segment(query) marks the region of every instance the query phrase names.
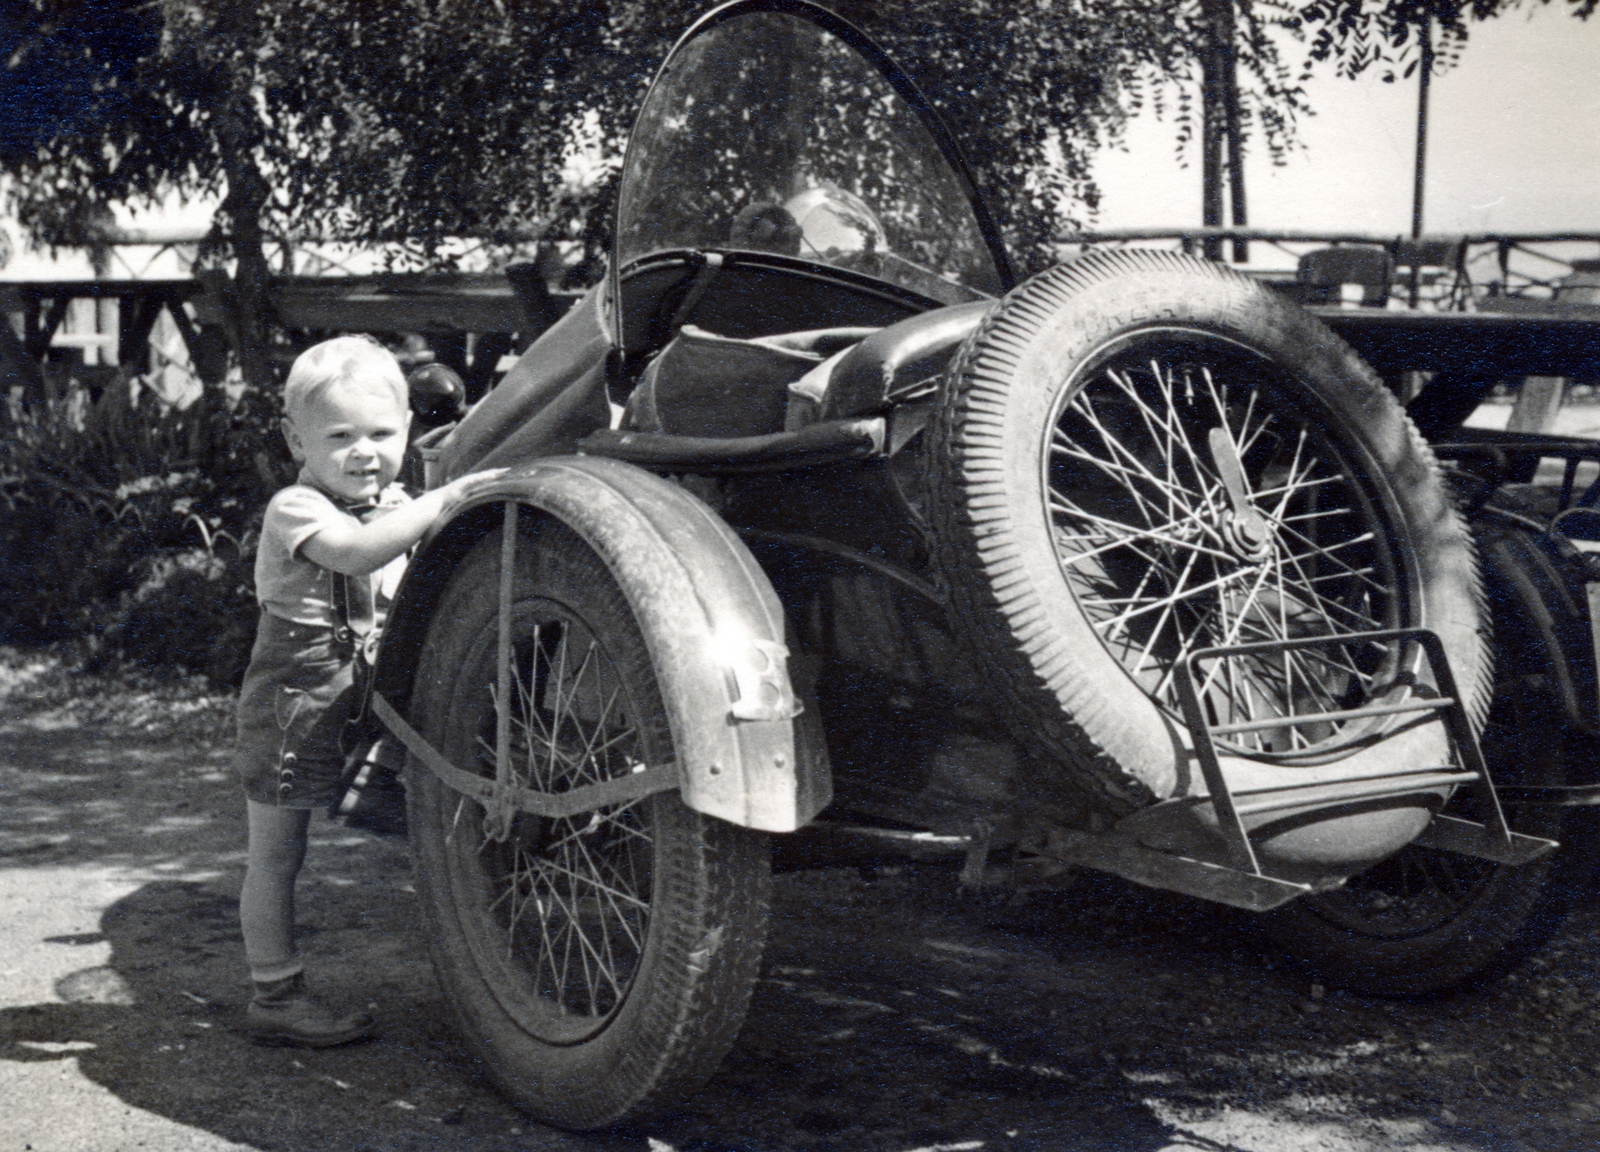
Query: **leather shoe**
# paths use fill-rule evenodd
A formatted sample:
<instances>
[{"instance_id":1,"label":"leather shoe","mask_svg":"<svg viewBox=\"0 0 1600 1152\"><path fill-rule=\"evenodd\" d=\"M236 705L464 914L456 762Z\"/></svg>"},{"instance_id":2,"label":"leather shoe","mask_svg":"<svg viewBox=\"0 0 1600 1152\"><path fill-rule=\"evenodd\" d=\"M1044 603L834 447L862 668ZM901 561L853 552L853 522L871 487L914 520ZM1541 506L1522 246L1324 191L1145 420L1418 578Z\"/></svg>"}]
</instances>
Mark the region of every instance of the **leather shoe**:
<instances>
[{"instance_id":1,"label":"leather shoe","mask_svg":"<svg viewBox=\"0 0 1600 1152\"><path fill-rule=\"evenodd\" d=\"M246 1012L246 1029L258 1043L313 1048L329 1047L367 1039L372 1035L373 1019L367 1013L359 1012L336 1016L304 993L302 973L282 980L256 983L255 995Z\"/></svg>"}]
</instances>

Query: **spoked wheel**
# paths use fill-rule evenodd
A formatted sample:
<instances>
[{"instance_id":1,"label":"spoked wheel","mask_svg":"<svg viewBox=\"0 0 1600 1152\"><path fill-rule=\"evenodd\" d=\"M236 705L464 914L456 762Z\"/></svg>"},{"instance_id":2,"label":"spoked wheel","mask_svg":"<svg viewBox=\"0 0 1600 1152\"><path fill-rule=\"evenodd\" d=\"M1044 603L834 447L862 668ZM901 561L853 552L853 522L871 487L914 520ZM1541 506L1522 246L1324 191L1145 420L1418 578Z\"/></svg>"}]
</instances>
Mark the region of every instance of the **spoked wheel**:
<instances>
[{"instance_id":1,"label":"spoked wheel","mask_svg":"<svg viewBox=\"0 0 1600 1152\"><path fill-rule=\"evenodd\" d=\"M408 773L409 815L434 964L465 1039L510 1094L539 1118L570 1128L592 1128L648 1111L654 1101L681 1098L713 1071L737 1035L760 962L769 887L766 838L690 811L669 791L557 819L470 800L415 763ZM672 743L644 640L606 567L573 532L547 520L519 539L510 613L509 714L496 708L499 656L499 539L486 539L460 565L441 599L421 657L412 710L420 731L456 766L493 780L502 757L516 786L554 794L629 775L672 760Z\"/></svg>"},{"instance_id":2,"label":"spoked wheel","mask_svg":"<svg viewBox=\"0 0 1600 1152\"><path fill-rule=\"evenodd\" d=\"M1564 843L1557 855L1514 867L1413 846L1349 881L1342 889L1305 898L1265 918L1262 924L1285 953L1333 983L1375 995L1419 995L1435 993L1500 972L1547 939L1560 926L1587 860L1583 845ZM1582 579L1533 534L1486 516L1479 522L1478 537L1493 603L1497 653L1494 701L1480 744L1497 786L1570 784L1583 755L1584 739L1567 721L1548 674L1551 656L1543 649L1533 615L1544 615L1556 634L1587 643L1587 622L1573 611L1583 602ZM1561 840L1563 820L1560 808L1507 806L1506 817L1515 831ZM1479 820L1470 791L1459 791L1445 811L1466 819Z\"/></svg>"},{"instance_id":3,"label":"spoked wheel","mask_svg":"<svg viewBox=\"0 0 1600 1152\"><path fill-rule=\"evenodd\" d=\"M1409 618L1410 565L1382 496L1271 361L1226 338L1196 331L1151 328L1102 355L1078 390L1062 396L1053 421L1044 487L1062 577L1102 645L1166 713L1181 721L1174 674L1178 660L1197 649L1389 629ZM1221 658L1205 665L1200 694L1213 725L1282 717L1283 726L1242 732L1226 741L1247 754L1302 753L1346 743L1354 734L1338 721L1295 722L1296 716L1356 708L1394 682L1400 655L1395 645L1369 643Z\"/></svg>"},{"instance_id":4,"label":"spoked wheel","mask_svg":"<svg viewBox=\"0 0 1600 1152\"><path fill-rule=\"evenodd\" d=\"M1071 766L1078 782L1120 812L1180 792L1186 772L1175 667L1195 650L1425 625L1438 632L1476 720L1487 709L1488 665L1479 627L1481 598L1470 541L1448 498L1438 466L1391 396L1352 351L1308 314L1228 270L1171 253L1098 253L1051 270L1013 292L972 336L946 382L928 500L940 562L975 653L1003 695L1015 736L1041 756ZM1346 641L1322 648L1208 658L1195 666L1204 721L1217 726L1283 722L1219 735L1224 751L1258 760L1307 765L1381 753L1372 738L1397 726L1392 716L1326 717L1415 692L1426 667L1410 644Z\"/></svg>"}]
</instances>

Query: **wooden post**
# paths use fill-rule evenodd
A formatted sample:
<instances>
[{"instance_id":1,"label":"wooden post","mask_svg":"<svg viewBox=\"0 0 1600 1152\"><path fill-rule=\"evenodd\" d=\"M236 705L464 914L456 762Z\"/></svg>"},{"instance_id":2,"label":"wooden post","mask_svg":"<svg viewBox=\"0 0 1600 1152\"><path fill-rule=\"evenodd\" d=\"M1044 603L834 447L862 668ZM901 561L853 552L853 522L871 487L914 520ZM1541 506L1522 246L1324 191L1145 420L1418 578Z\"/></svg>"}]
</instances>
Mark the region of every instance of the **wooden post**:
<instances>
[{"instance_id":1,"label":"wooden post","mask_svg":"<svg viewBox=\"0 0 1600 1152\"><path fill-rule=\"evenodd\" d=\"M1509 432L1546 433L1552 431L1564 396L1566 381L1562 376L1526 376L1518 393L1507 426Z\"/></svg>"},{"instance_id":2,"label":"wooden post","mask_svg":"<svg viewBox=\"0 0 1600 1152\"><path fill-rule=\"evenodd\" d=\"M1244 144L1237 72L1237 51L1235 17L1232 1L1219 5L1218 18L1223 21L1217 39L1221 62L1221 90L1227 146L1228 187L1232 226L1242 228L1248 224L1244 171ZM1245 263L1249 260L1247 240L1236 238L1233 242L1233 259L1235 263Z\"/></svg>"},{"instance_id":3,"label":"wooden post","mask_svg":"<svg viewBox=\"0 0 1600 1152\"><path fill-rule=\"evenodd\" d=\"M1203 0L1203 12L1207 26L1201 53L1202 83L1202 225L1209 228L1220 227L1223 222L1222 139L1224 120L1221 95L1222 72L1218 40L1221 7L1225 5L1231 14L1231 0ZM1209 236L1204 242L1204 258L1215 261L1221 259L1221 240Z\"/></svg>"},{"instance_id":4,"label":"wooden post","mask_svg":"<svg viewBox=\"0 0 1600 1152\"><path fill-rule=\"evenodd\" d=\"M1431 73L1433 65L1431 16L1426 18L1420 33L1421 45L1413 200L1411 235L1414 241L1422 236L1428 106ZM1420 293L1420 274L1417 262L1413 260L1409 282L1409 303L1412 308L1417 307Z\"/></svg>"},{"instance_id":5,"label":"wooden post","mask_svg":"<svg viewBox=\"0 0 1600 1152\"><path fill-rule=\"evenodd\" d=\"M1207 30L1201 56L1202 78L1203 223L1210 228L1223 226L1224 137L1227 141L1226 170L1233 226L1242 227L1248 223L1244 181L1241 113L1237 77L1236 26L1233 0L1202 0L1202 10ZM1222 242L1212 237L1204 242L1207 259L1221 260ZM1236 239L1233 244L1233 260L1243 263L1248 259L1248 242Z\"/></svg>"},{"instance_id":6,"label":"wooden post","mask_svg":"<svg viewBox=\"0 0 1600 1152\"><path fill-rule=\"evenodd\" d=\"M1421 51L1418 99L1413 203L1411 233L1413 240L1422 236L1428 105L1431 73L1433 64L1433 50L1431 40L1431 16L1421 29Z\"/></svg>"}]
</instances>

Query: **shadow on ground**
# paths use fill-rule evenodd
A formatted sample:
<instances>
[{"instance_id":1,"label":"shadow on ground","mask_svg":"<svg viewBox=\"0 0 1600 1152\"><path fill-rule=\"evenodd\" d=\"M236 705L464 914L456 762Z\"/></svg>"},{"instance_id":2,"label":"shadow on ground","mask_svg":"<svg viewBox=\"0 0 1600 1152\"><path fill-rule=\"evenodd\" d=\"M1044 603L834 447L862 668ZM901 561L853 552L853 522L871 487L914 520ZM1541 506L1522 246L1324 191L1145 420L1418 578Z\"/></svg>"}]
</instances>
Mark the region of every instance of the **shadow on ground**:
<instances>
[{"instance_id":1,"label":"shadow on ground","mask_svg":"<svg viewBox=\"0 0 1600 1152\"><path fill-rule=\"evenodd\" d=\"M0 1065L66 1064L131 1108L252 1148L767 1150L1049 1149L1484 1149L1592 1148L1600 1062L1596 1032L1600 918L1585 908L1530 966L1488 988L1433 1002L1380 1002L1338 994L1312 1000L1309 980L1265 956L1242 914L1096 877L1021 909L955 895L953 871L928 865L796 870L778 876L768 958L743 1035L714 1081L672 1115L633 1131L574 1137L534 1125L503 1101L457 1045L425 953L403 844L317 822L299 910L303 945L319 988L332 1002L376 1004L382 1035L372 1043L316 1053L258 1047L234 1030L246 997L236 916L243 843L238 800L216 749L133 744L70 734L0 736L0 882L13 897L52 877L123 875L121 894L96 908L97 922L63 925L27 905L8 933L55 922L21 944L52 971L53 997L0 1010Z\"/></svg>"}]
</instances>

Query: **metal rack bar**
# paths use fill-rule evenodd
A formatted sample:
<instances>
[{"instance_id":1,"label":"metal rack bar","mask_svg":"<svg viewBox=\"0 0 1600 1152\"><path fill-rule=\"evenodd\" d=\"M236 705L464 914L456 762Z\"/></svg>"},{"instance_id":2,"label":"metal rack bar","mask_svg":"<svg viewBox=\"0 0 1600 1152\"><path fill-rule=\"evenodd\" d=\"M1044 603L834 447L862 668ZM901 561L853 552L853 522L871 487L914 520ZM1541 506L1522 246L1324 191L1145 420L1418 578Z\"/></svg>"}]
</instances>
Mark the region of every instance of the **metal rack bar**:
<instances>
[{"instance_id":1,"label":"metal rack bar","mask_svg":"<svg viewBox=\"0 0 1600 1152\"><path fill-rule=\"evenodd\" d=\"M1552 841L1512 833L1506 821L1439 637L1427 628L1403 628L1261 642L1196 650L1180 659L1173 672L1179 701L1223 839L1228 865L1257 877L1263 876L1242 817L1321 801L1368 800L1455 784L1471 786L1484 823L1437 816L1416 843L1509 863L1525 862L1554 849ZM1294 650L1333 648L1366 643L1416 643L1427 660L1439 695L1388 704L1214 725L1208 722L1196 688L1195 665L1201 661L1253 655L1268 656ZM1247 793L1236 800L1222 772L1214 735L1317 722L1422 712L1437 712L1444 723L1458 766L1343 781L1325 781L1312 789L1269 792L1252 801Z\"/></svg>"},{"instance_id":2,"label":"metal rack bar","mask_svg":"<svg viewBox=\"0 0 1600 1152\"><path fill-rule=\"evenodd\" d=\"M1454 705L1457 701L1448 697L1440 697L1395 704L1375 705L1354 709L1336 710L1304 715L1281 715L1259 720L1237 722L1208 726L1213 735L1265 730L1314 721L1328 721L1436 710Z\"/></svg>"}]
</instances>

